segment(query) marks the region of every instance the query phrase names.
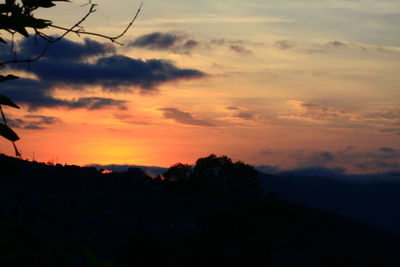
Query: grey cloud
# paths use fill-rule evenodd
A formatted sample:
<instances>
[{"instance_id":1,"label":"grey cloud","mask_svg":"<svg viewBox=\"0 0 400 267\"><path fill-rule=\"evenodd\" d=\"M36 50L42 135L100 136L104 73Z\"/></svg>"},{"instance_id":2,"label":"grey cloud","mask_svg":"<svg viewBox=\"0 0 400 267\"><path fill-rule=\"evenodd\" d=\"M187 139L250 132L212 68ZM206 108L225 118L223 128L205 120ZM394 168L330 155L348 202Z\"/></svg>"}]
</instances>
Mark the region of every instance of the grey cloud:
<instances>
[{"instance_id":1,"label":"grey cloud","mask_svg":"<svg viewBox=\"0 0 400 267\"><path fill-rule=\"evenodd\" d=\"M44 126L47 126L55 124L61 121L59 118L50 116L36 115L25 115L23 119L19 118L9 118L7 122L12 128L24 129L35 130L39 130L47 128Z\"/></svg>"},{"instance_id":2,"label":"grey cloud","mask_svg":"<svg viewBox=\"0 0 400 267\"><path fill-rule=\"evenodd\" d=\"M381 152L389 153L393 153L397 151L396 150L392 148L388 147L382 147L380 148L379 148Z\"/></svg>"},{"instance_id":3,"label":"grey cloud","mask_svg":"<svg viewBox=\"0 0 400 267\"><path fill-rule=\"evenodd\" d=\"M369 119L373 120L376 119L381 120L379 119L392 120L400 120L400 110L390 110L388 111L382 111L363 113L361 116L362 119Z\"/></svg>"},{"instance_id":4,"label":"grey cloud","mask_svg":"<svg viewBox=\"0 0 400 267\"><path fill-rule=\"evenodd\" d=\"M267 150L263 150L259 152L261 153L259 154L264 155L270 155L274 152Z\"/></svg>"},{"instance_id":5,"label":"grey cloud","mask_svg":"<svg viewBox=\"0 0 400 267\"><path fill-rule=\"evenodd\" d=\"M385 170L392 171L396 170L396 171L400 170L400 161L394 161L390 162L382 160L373 160L369 161L366 161L358 163L355 164L356 167L363 172L368 171Z\"/></svg>"},{"instance_id":6,"label":"grey cloud","mask_svg":"<svg viewBox=\"0 0 400 267\"><path fill-rule=\"evenodd\" d=\"M237 53L242 54L252 54L252 51L241 45L231 45L229 46L230 50L231 50Z\"/></svg>"},{"instance_id":7,"label":"grey cloud","mask_svg":"<svg viewBox=\"0 0 400 267\"><path fill-rule=\"evenodd\" d=\"M229 106L225 108L228 110L233 112L232 113L231 116L236 118L240 118L246 120L250 120L255 119L255 116L251 113L246 110L246 109L239 107L233 106Z\"/></svg>"},{"instance_id":8,"label":"grey cloud","mask_svg":"<svg viewBox=\"0 0 400 267\"><path fill-rule=\"evenodd\" d=\"M279 40L274 42L273 46L280 49L285 50L293 48L295 45L294 43L288 40Z\"/></svg>"},{"instance_id":9,"label":"grey cloud","mask_svg":"<svg viewBox=\"0 0 400 267\"><path fill-rule=\"evenodd\" d=\"M127 109L126 105L127 101L122 100L118 100L110 98L94 97L86 97L84 98L79 98L79 99L67 102L67 106L70 108L85 108L91 110L101 109L104 108L113 106L123 110Z\"/></svg>"},{"instance_id":10,"label":"grey cloud","mask_svg":"<svg viewBox=\"0 0 400 267\"><path fill-rule=\"evenodd\" d=\"M30 79L23 78L7 83L5 83L0 90L0 93L6 95L12 99L17 103L27 105L31 111L41 108L54 108L61 107L73 109L78 108L84 108L92 110L114 106L125 110L127 101L117 100L111 98L91 97L86 97L70 100L60 99L52 96L53 91L52 86L46 83Z\"/></svg>"},{"instance_id":11,"label":"grey cloud","mask_svg":"<svg viewBox=\"0 0 400 267\"><path fill-rule=\"evenodd\" d=\"M181 110L174 108L162 108L160 109L163 113L164 118L168 119L172 119L177 122L182 124L198 126L212 127L216 125L209 122L199 119L194 118L190 113L181 111Z\"/></svg>"},{"instance_id":12,"label":"grey cloud","mask_svg":"<svg viewBox=\"0 0 400 267\"><path fill-rule=\"evenodd\" d=\"M234 114L234 117L240 118L246 120L250 120L254 119L254 115L248 112L244 111L239 111L238 113Z\"/></svg>"},{"instance_id":13,"label":"grey cloud","mask_svg":"<svg viewBox=\"0 0 400 267\"><path fill-rule=\"evenodd\" d=\"M86 38L83 43L79 43L63 39L56 43L52 44L40 60L29 65L24 63L14 64L10 67L18 70L22 70L35 75L38 79L24 79L8 82L0 88L0 92L21 103L27 104L33 110L42 107L58 107L63 106L71 108L83 107L90 109L96 109L108 106L117 106L124 109L124 102L103 98L84 98L73 101L69 101L53 97L54 88L61 88L71 90L85 90L86 86L98 85L106 91L117 92L122 90L129 91L135 87L145 91L155 90L161 84L172 81L200 78L208 76L200 70L179 68L172 62L160 59L141 60L119 55L109 55L115 53L114 47L107 44L103 44ZM42 52L43 40L38 39L38 45L30 37L21 41L18 45L22 51L18 58L25 58L24 54L29 55ZM10 57L9 49L1 45L0 52L0 58ZM189 41L188 46L193 46Z\"/></svg>"},{"instance_id":14,"label":"grey cloud","mask_svg":"<svg viewBox=\"0 0 400 267\"><path fill-rule=\"evenodd\" d=\"M343 48L348 46L349 45L345 43L340 41L334 40L335 41L331 41L327 43L327 46L332 47L339 48Z\"/></svg>"},{"instance_id":15,"label":"grey cloud","mask_svg":"<svg viewBox=\"0 0 400 267\"><path fill-rule=\"evenodd\" d=\"M120 87L130 87L135 86L145 90L151 90L162 83L172 81L199 78L206 76L203 72L192 69L182 69L177 67L171 62L166 60L152 59L144 61L120 55L104 57L99 58L95 63L43 60L36 62L29 68L25 65L18 65L19 69L29 71L37 75L41 80L46 81L55 85L68 85L74 88L86 85L101 85L105 90L112 91L120 91Z\"/></svg>"},{"instance_id":16,"label":"grey cloud","mask_svg":"<svg viewBox=\"0 0 400 267\"><path fill-rule=\"evenodd\" d=\"M280 116L280 118L306 120L315 122L319 122L331 120L344 115L347 113L345 111L330 107L328 107L318 103L314 103L299 101L289 101L293 105L297 112L295 114Z\"/></svg>"},{"instance_id":17,"label":"grey cloud","mask_svg":"<svg viewBox=\"0 0 400 267\"><path fill-rule=\"evenodd\" d=\"M160 32L154 32L149 34L143 35L128 43L128 46L145 48L153 50L166 50L176 52L188 52L200 46L200 44L198 41L191 39L187 33L179 32L168 32L164 33Z\"/></svg>"},{"instance_id":18,"label":"grey cloud","mask_svg":"<svg viewBox=\"0 0 400 267\"><path fill-rule=\"evenodd\" d=\"M65 61L80 61L89 57L96 56L101 56L106 54L115 53L115 47L108 43L102 43L86 38L85 38L83 43L74 42L64 38L54 44L50 44L44 55L42 59L58 60ZM41 54L43 50L46 46L47 42L41 38L30 37L22 39L18 44L19 50L20 50L19 55L20 58L28 58L33 56L31 55L37 55Z\"/></svg>"},{"instance_id":19,"label":"grey cloud","mask_svg":"<svg viewBox=\"0 0 400 267\"><path fill-rule=\"evenodd\" d=\"M236 111L240 110L240 108L235 106L230 106L226 107L226 109L234 111Z\"/></svg>"},{"instance_id":20,"label":"grey cloud","mask_svg":"<svg viewBox=\"0 0 400 267\"><path fill-rule=\"evenodd\" d=\"M347 149L336 151L317 151L311 152L301 151L291 156L297 163L298 167L303 168L317 167L330 168L335 168L340 167L352 171L364 173L375 172L375 173L393 171L400 171L400 150L392 147L381 147L375 150L365 151L359 151L352 147L345 148Z\"/></svg>"}]
</instances>

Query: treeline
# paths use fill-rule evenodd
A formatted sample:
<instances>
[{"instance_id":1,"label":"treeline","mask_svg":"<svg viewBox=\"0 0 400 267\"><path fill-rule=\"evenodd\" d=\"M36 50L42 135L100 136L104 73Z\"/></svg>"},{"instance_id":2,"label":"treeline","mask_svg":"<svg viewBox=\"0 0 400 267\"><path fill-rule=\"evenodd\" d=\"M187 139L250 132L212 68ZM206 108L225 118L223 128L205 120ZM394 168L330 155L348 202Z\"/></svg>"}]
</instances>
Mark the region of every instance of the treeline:
<instances>
[{"instance_id":1,"label":"treeline","mask_svg":"<svg viewBox=\"0 0 400 267\"><path fill-rule=\"evenodd\" d=\"M25 161L0 155L0 266L55 266L59 267L68 266L126 266L169 266L173 267L196 266L341 266L399 266L398 246L400 239L396 236L379 231L360 223L325 212L282 200L275 194L264 194L259 183L257 170L242 162L233 162L229 157L212 155L198 160L194 166L178 163L171 167L162 176L150 177L139 168L132 168L125 172L105 174L96 169L64 165L53 165Z\"/></svg>"}]
</instances>

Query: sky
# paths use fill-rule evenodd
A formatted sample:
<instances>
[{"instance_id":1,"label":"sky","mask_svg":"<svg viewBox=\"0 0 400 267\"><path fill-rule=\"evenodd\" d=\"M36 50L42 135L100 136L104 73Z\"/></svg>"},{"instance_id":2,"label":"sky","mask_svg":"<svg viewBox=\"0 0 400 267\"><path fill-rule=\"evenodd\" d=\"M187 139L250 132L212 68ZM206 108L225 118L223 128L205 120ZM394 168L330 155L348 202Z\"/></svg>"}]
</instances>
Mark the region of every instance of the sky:
<instances>
[{"instance_id":1,"label":"sky","mask_svg":"<svg viewBox=\"0 0 400 267\"><path fill-rule=\"evenodd\" d=\"M199 158L213 153L262 167L270 171L317 167L327 168L347 173L367 173L400 171L400 2L396 0L296 0L199 1L185 0L145 0L141 11L131 30L120 39L123 45L112 44L106 39L72 35L51 46L43 58L35 63L15 65L9 71L20 75L21 79L1 84L0 94L9 95L22 109L4 108L10 124L21 138L17 143L24 159L82 165L89 164L130 164L167 167L179 162L192 164ZM123 30L138 9L140 2L129 0L99 0L96 12L83 23L85 30L115 36ZM38 16L49 18L57 25L65 26L72 25L84 15L88 8L83 0L70 3L58 3L56 7L39 12ZM22 58L39 53L42 43L29 38L18 42L18 56ZM0 152L13 155L13 147L6 139L0 139ZM9 50L2 48L0 58L10 57Z\"/></svg>"}]
</instances>

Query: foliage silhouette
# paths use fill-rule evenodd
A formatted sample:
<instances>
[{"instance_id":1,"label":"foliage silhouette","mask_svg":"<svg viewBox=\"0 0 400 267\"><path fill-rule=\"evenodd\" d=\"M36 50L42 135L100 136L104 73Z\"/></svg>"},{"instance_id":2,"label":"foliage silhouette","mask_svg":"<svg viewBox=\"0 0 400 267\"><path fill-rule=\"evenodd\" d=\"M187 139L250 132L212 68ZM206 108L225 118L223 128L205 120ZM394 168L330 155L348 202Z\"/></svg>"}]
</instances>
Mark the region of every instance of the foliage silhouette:
<instances>
[{"instance_id":1,"label":"foliage silhouette","mask_svg":"<svg viewBox=\"0 0 400 267\"><path fill-rule=\"evenodd\" d=\"M236 195L241 194L249 195L258 194L262 191L259 183L257 179L258 171L253 167L240 161L234 163L228 156L217 156L212 154L207 157L201 158L197 160L193 168L190 165L179 163L172 166L162 175L168 181L174 181L186 188L185 190L197 191L201 194L207 193L211 196L216 194L227 193Z\"/></svg>"},{"instance_id":2,"label":"foliage silhouette","mask_svg":"<svg viewBox=\"0 0 400 267\"><path fill-rule=\"evenodd\" d=\"M0 42L3 45L10 43L10 53L13 59L0 61L0 70L4 68L6 65L25 62L29 64L40 59L46 52L50 44L57 42L70 33L74 33L79 36L84 35L89 35L104 38L114 43L119 43L118 39L124 35L132 25L136 19L141 9L142 3L135 15L126 28L122 32L116 36L109 36L98 33L85 31L81 24L92 14L96 11L96 5L89 0L88 4L89 8L86 14L71 27L65 27L56 25L50 20L36 17L35 12L39 9L55 7L55 2L69 2L69 0L6 0L4 4L0 4L0 34L5 32L11 35L11 41L7 40L0 36ZM34 34L35 38L40 38L46 41L44 49L37 55L31 58L18 59L18 54L15 48L15 36L16 34L23 38L28 38L30 34ZM12 142L17 157L21 157L21 154L15 145L15 141L20 140L18 136L7 124L6 118L2 108L2 104L16 108L19 108L13 101L6 96L0 94L0 110L3 121L0 125L0 135ZM7 75L0 75L0 83L19 78L15 75L9 74ZM50 28L56 29L62 31L60 35L56 36L49 36L44 30Z\"/></svg>"}]
</instances>

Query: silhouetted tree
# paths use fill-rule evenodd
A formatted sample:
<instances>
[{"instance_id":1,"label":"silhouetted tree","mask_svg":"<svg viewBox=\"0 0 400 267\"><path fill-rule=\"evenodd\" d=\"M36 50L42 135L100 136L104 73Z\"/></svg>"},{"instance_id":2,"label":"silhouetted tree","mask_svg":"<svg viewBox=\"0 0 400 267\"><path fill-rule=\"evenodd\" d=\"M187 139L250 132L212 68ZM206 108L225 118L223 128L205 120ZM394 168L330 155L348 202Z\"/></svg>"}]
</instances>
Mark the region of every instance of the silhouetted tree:
<instances>
[{"instance_id":1,"label":"silhouetted tree","mask_svg":"<svg viewBox=\"0 0 400 267\"><path fill-rule=\"evenodd\" d=\"M195 165L193 168L189 165L180 163L174 165L167 170L163 175L166 180L180 183L185 185L180 191L183 189L192 192L196 192L204 194L208 193L217 194L224 192L225 193L240 194L252 194L259 193L261 190L257 177L259 172L253 167L240 161L234 163L228 156L217 156L212 154L207 157L201 158L197 160Z\"/></svg>"},{"instance_id":2,"label":"silhouetted tree","mask_svg":"<svg viewBox=\"0 0 400 267\"><path fill-rule=\"evenodd\" d=\"M190 165L181 163L177 163L169 168L163 175L164 178L169 181L187 181L190 179L192 172L192 168Z\"/></svg>"}]
</instances>

